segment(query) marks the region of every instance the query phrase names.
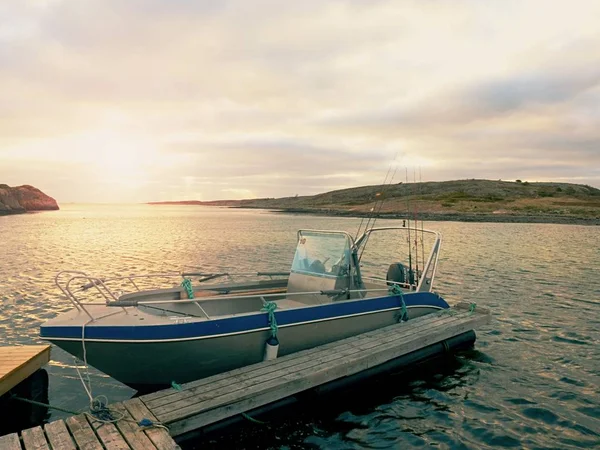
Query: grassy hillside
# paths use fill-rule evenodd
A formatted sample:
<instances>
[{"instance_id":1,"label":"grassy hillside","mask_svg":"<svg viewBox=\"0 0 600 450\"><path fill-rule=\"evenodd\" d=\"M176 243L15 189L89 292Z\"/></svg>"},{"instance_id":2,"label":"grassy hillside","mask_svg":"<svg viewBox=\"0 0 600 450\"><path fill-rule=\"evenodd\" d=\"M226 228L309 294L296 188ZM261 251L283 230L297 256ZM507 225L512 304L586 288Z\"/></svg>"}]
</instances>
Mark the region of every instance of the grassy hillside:
<instances>
[{"instance_id":1,"label":"grassy hillside","mask_svg":"<svg viewBox=\"0 0 600 450\"><path fill-rule=\"evenodd\" d=\"M441 182L401 183L385 186L366 186L333 191L312 196L206 202L186 202L195 204L251 208L279 209L288 211L348 215L367 215L373 207L383 216L401 216L407 214L408 207L413 214L416 210L422 218L436 219L565 222L573 221L600 223L600 190L589 186L565 183L542 182L538 183L480 180L471 179Z\"/></svg>"}]
</instances>

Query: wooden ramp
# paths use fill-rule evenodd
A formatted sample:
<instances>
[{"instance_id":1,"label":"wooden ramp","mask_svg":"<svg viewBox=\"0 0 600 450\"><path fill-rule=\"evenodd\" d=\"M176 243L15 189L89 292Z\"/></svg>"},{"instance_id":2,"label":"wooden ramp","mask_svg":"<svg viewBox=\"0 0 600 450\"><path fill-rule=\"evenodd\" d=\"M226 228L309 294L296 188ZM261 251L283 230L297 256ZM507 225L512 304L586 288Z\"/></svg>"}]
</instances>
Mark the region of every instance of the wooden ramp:
<instances>
[{"instance_id":1,"label":"wooden ramp","mask_svg":"<svg viewBox=\"0 0 600 450\"><path fill-rule=\"evenodd\" d=\"M0 346L0 397L28 378L35 372L49 362L50 358L50 345L31 345L27 346Z\"/></svg>"},{"instance_id":2,"label":"wooden ramp","mask_svg":"<svg viewBox=\"0 0 600 450\"><path fill-rule=\"evenodd\" d=\"M460 304L453 308L424 316L374 331L272 360L245 367L183 385L182 390L168 389L140 397L140 399L159 421L169 427L171 435L175 437L207 426L231 417L280 400L306 390L353 375L434 344L439 343L490 322L491 318L489 311L479 308L474 309L468 304Z\"/></svg>"},{"instance_id":3,"label":"wooden ramp","mask_svg":"<svg viewBox=\"0 0 600 450\"><path fill-rule=\"evenodd\" d=\"M124 414L126 418L114 424L103 424L88 416L83 414L52 422L22 431L20 435L16 433L10 434L0 437L0 450L147 450L176 450L180 448L164 428L147 428L143 429L137 425L137 421L146 418L156 420L137 397L119 404L110 405L112 409Z\"/></svg>"}]
</instances>

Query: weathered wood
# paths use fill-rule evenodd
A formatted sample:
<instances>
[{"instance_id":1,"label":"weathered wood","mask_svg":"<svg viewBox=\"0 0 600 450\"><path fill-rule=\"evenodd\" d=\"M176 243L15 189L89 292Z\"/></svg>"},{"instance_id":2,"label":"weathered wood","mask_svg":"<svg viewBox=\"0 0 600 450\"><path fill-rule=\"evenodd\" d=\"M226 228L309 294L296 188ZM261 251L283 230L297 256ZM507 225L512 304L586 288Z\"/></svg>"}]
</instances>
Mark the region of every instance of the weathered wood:
<instances>
[{"instance_id":1,"label":"weathered wood","mask_svg":"<svg viewBox=\"0 0 600 450\"><path fill-rule=\"evenodd\" d=\"M482 314L471 315L467 313L450 317L454 319L445 325L414 334L412 339L404 340L400 343L392 341L381 345L369 348L362 352L336 359L332 362L311 367L297 372L284 374L279 378L253 387L249 387L242 392L235 392L204 403L201 410L194 405L175 412L182 418L177 420L175 413L171 416L174 421L170 423L171 435L176 436L246 411L345 376L351 375L427 346L444 340L470 330L479 325L489 322L489 316Z\"/></svg>"},{"instance_id":2,"label":"weathered wood","mask_svg":"<svg viewBox=\"0 0 600 450\"><path fill-rule=\"evenodd\" d=\"M331 365L344 358L350 358L360 353L385 344L391 340L395 346L401 345L401 337L415 338L430 333L431 327L426 330L421 329L416 332L412 329L401 330L404 336L392 335L383 338L379 337L367 340L360 340L355 343L351 341L342 349L334 348L329 351L316 355L301 364L293 366L287 370L277 371L260 376L243 380L238 377L234 377L232 385L190 397L185 397L177 402L169 404L161 408L154 408L154 412L160 420L169 423L180 418L184 418L186 413L191 413L195 409L208 409L212 403L223 400L223 396L228 397L239 395L239 391L244 391L244 395L272 381L276 382L283 380L286 375L304 373L325 364ZM444 323L454 321L456 317L448 316L444 319Z\"/></svg>"},{"instance_id":3,"label":"weathered wood","mask_svg":"<svg viewBox=\"0 0 600 450\"><path fill-rule=\"evenodd\" d=\"M71 437L63 420L59 420L45 424L44 429L46 433L47 438L53 450L59 449L62 450L76 450L76 448L72 438Z\"/></svg>"},{"instance_id":4,"label":"weathered wood","mask_svg":"<svg viewBox=\"0 0 600 450\"><path fill-rule=\"evenodd\" d=\"M23 442L24 446L26 450L50 450L44 434L44 432L40 426L37 426L32 428L21 431L21 435Z\"/></svg>"},{"instance_id":5,"label":"weathered wood","mask_svg":"<svg viewBox=\"0 0 600 450\"><path fill-rule=\"evenodd\" d=\"M156 408L205 391L209 385L211 390L237 383L239 380L234 377L254 377L273 372L296 365L302 364L333 348L340 352L350 346L354 346L356 342L373 338L382 339L388 336L399 337L398 324L393 325L313 348L287 355L268 362L261 362L192 382L184 384L181 391L169 389L142 396L144 402L152 411ZM443 320L447 317L430 314L405 323L401 326L414 327L419 323L418 328L430 327L436 322Z\"/></svg>"},{"instance_id":6,"label":"weathered wood","mask_svg":"<svg viewBox=\"0 0 600 450\"><path fill-rule=\"evenodd\" d=\"M223 373L191 382L182 385L182 391L177 391L173 389L167 389L144 395L142 398L146 404L156 401L162 398L174 395L179 395L183 392L209 384L213 385L214 383L223 379L228 379L232 376L252 372L258 370L264 370L265 366L265 362L260 362L246 366ZM306 358L315 353L339 346L349 339L364 339L388 332L393 332L397 331L394 324L384 328L374 330L355 336L343 340L335 341L316 347L287 355L283 358L279 358L268 362L269 367L277 367L284 364L289 364L293 361L302 358ZM434 314L430 314L412 320L418 320L423 326L427 325L429 321L435 321L441 318Z\"/></svg>"},{"instance_id":7,"label":"weathered wood","mask_svg":"<svg viewBox=\"0 0 600 450\"><path fill-rule=\"evenodd\" d=\"M17 433L14 433L3 436L0 436L0 449L5 450L21 450L21 447L19 437Z\"/></svg>"},{"instance_id":8,"label":"weathered wood","mask_svg":"<svg viewBox=\"0 0 600 450\"><path fill-rule=\"evenodd\" d=\"M29 346L0 346L0 396L4 394L32 375L36 371L49 362L51 345L33 345Z\"/></svg>"},{"instance_id":9,"label":"weathered wood","mask_svg":"<svg viewBox=\"0 0 600 450\"><path fill-rule=\"evenodd\" d=\"M124 418L118 421L116 425L122 435L133 450L152 450L156 449L153 443L137 424L126 408L121 402L117 404L112 404L110 408L117 412L123 414Z\"/></svg>"},{"instance_id":10,"label":"weathered wood","mask_svg":"<svg viewBox=\"0 0 600 450\"><path fill-rule=\"evenodd\" d=\"M180 450L180 448L170 436L168 429L157 427L151 427L144 430L145 434L149 437L158 450ZM139 398L135 398L122 403L136 421L140 421L143 419L148 419L154 422L158 422L157 418L151 413Z\"/></svg>"},{"instance_id":11,"label":"weathered wood","mask_svg":"<svg viewBox=\"0 0 600 450\"><path fill-rule=\"evenodd\" d=\"M79 450L104 450L98 439L94 431L91 427L86 418L85 415L78 415L67 418L65 422L69 429L74 439Z\"/></svg>"},{"instance_id":12,"label":"weathered wood","mask_svg":"<svg viewBox=\"0 0 600 450\"><path fill-rule=\"evenodd\" d=\"M213 377L207 378L203 386L174 394L169 397L147 402L145 397L141 398L151 410L162 420L168 420L161 414L184 406L198 403L225 393L241 390L253 384L259 384L281 376L284 372L294 372L360 351L359 344L371 343L372 346L391 340L398 340L404 337L413 336L416 329L421 332L425 332L437 323L446 322L453 320L453 316L442 316L433 321L429 321L426 329L422 326L408 322L387 327L384 332L372 333L353 337L338 341L337 345L328 345L317 347L316 351L308 352L302 359L288 355L272 362L280 360L279 364L262 363L253 370L242 373L235 371L229 372L230 376L226 378L218 376L219 380L211 383Z\"/></svg>"},{"instance_id":13,"label":"weathered wood","mask_svg":"<svg viewBox=\"0 0 600 450\"><path fill-rule=\"evenodd\" d=\"M88 420L90 424L95 431L101 443L106 449L115 450L130 450L130 447L127 443L114 424L110 423L104 423L88 417Z\"/></svg>"}]
</instances>

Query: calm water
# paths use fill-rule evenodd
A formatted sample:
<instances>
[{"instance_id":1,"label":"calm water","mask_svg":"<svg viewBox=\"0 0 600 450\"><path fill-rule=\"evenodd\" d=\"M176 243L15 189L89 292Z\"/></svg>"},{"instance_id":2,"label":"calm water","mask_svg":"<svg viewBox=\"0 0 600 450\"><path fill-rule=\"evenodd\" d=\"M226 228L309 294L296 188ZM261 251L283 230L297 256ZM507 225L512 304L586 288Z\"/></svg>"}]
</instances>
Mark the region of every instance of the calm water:
<instances>
[{"instance_id":1,"label":"calm water","mask_svg":"<svg viewBox=\"0 0 600 450\"><path fill-rule=\"evenodd\" d=\"M441 448L600 448L600 227L523 224L488 224L441 222L424 224L442 232L444 240L435 289L451 303L470 300L493 311L493 323L479 330L475 350L427 367L355 388L334 400L310 404L261 425L249 424L195 445L204 448L410 448L429 445ZM266 212L182 207L62 205L62 211L0 217L0 339L4 344L41 342L37 334L40 323L71 307L54 285L53 277L59 270L78 269L94 274L124 274L181 269L185 266L213 270L235 267L240 271L288 268L292 258L297 228L334 228L355 231L360 219L282 215ZM77 410L85 408L88 400L78 379L71 356L54 347L49 371L51 404ZM105 394L113 402L130 398L135 392L92 369L94 395ZM391 221L378 221L378 225L397 224Z\"/></svg>"}]
</instances>

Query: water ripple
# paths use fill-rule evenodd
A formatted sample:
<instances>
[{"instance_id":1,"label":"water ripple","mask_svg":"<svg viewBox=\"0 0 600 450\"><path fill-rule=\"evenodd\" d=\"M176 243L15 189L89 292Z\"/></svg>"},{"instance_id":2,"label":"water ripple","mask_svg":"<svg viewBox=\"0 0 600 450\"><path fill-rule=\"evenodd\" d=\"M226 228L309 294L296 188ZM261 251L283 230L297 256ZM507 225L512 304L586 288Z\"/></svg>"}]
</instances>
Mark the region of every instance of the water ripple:
<instances>
[{"instance_id":1,"label":"water ripple","mask_svg":"<svg viewBox=\"0 0 600 450\"><path fill-rule=\"evenodd\" d=\"M492 310L493 323L478 330L475 349L395 375L363 383L342 394L295 407L291 412L271 417L267 426L248 424L218 436L187 444L186 448L278 448L376 449L434 447L445 449L526 448L600 448L600 307L600 252L594 242L600 242L600 227L527 224L490 224L440 222L425 225L443 232L444 242L435 289L451 302L473 301ZM40 342L38 328L43 321L72 307L54 286L53 276L60 270L77 268L94 274L124 274L193 268L218 271L233 266L239 270L287 269L292 258L296 228L338 228L354 233L361 219L271 214L266 212L184 207L121 206L117 207L69 205L54 213L0 217L0 241L7 257L0 259L0 336L5 344ZM53 348L50 376L50 399L59 407L80 410L88 405L75 369L78 362L58 348ZM112 402L129 398L136 393L92 368L90 374L95 393L107 395ZM371 250L375 256L398 249L399 243L373 241ZM377 225L398 225L398 221L381 221ZM371 270L385 270L372 264Z\"/></svg>"}]
</instances>

